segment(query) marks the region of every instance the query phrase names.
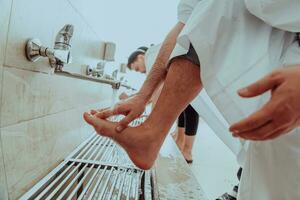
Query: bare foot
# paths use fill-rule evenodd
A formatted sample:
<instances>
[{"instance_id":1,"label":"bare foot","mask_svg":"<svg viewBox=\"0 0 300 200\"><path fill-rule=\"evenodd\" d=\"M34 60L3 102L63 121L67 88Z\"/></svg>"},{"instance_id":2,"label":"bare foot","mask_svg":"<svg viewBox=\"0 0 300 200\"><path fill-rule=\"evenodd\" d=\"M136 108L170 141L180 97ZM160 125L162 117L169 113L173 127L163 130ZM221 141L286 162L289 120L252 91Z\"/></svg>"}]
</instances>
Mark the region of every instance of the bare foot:
<instances>
[{"instance_id":1,"label":"bare foot","mask_svg":"<svg viewBox=\"0 0 300 200\"><path fill-rule=\"evenodd\" d=\"M185 150L187 149L183 149L182 153L185 159L185 160L189 161L193 161L192 152L190 151Z\"/></svg>"},{"instance_id":2,"label":"bare foot","mask_svg":"<svg viewBox=\"0 0 300 200\"><path fill-rule=\"evenodd\" d=\"M176 141L175 141L178 147L181 151L183 151L185 142L184 138L182 139L183 138L179 138L177 137Z\"/></svg>"},{"instance_id":3,"label":"bare foot","mask_svg":"<svg viewBox=\"0 0 300 200\"><path fill-rule=\"evenodd\" d=\"M175 141L180 150L183 151L183 150L185 143L185 128L179 127L177 129L177 136Z\"/></svg>"},{"instance_id":4,"label":"bare foot","mask_svg":"<svg viewBox=\"0 0 300 200\"><path fill-rule=\"evenodd\" d=\"M98 134L111 138L123 147L134 164L138 167L145 170L150 169L153 165L156 159L162 144L165 138L166 134L161 134L162 130L156 129L159 127L151 126L145 122L141 125L137 127L129 127L125 129L122 133L117 133L115 130L117 123L111 122L106 120L100 119L88 113L84 113L84 117L85 121L94 127ZM153 134L155 133L159 133L160 130L160 134Z\"/></svg>"},{"instance_id":5,"label":"bare foot","mask_svg":"<svg viewBox=\"0 0 300 200\"><path fill-rule=\"evenodd\" d=\"M185 140L184 149L183 147L182 153L184 157L187 161L188 163L192 163L193 159L192 156L192 152L195 139L195 135L186 135Z\"/></svg>"}]
</instances>

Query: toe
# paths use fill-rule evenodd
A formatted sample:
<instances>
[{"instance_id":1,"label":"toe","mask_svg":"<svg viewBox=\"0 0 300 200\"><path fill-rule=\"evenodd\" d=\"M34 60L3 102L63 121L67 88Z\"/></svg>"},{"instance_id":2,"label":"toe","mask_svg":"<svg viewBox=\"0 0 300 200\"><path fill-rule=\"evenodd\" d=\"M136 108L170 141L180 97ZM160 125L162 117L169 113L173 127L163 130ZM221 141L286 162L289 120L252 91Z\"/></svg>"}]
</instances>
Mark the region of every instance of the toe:
<instances>
[{"instance_id":1,"label":"toe","mask_svg":"<svg viewBox=\"0 0 300 200\"><path fill-rule=\"evenodd\" d=\"M94 115L88 113L84 113L84 118L87 123L93 126L97 133L104 136L112 137L115 133L115 123L107 121L107 120L100 119Z\"/></svg>"},{"instance_id":2,"label":"toe","mask_svg":"<svg viewBox=\"0 0 300 200\"><path fill-rule=\"evenodd\" d=\"M96 118L92 115L89 113L85 112L83 116L84 120L89 124L93 126L96 124L96 119L95 121Z\"/></svg>"},{"instance_id":3,"label":"toe","mask_svg":"<svg viewBox=\"0 0 300 200\"><path fill-rule=\"evenodd\" d=\"M93 109L93 110L90 111L91 114L94 115L98 113L98 111Z\"/></svg>"}]
</instances>

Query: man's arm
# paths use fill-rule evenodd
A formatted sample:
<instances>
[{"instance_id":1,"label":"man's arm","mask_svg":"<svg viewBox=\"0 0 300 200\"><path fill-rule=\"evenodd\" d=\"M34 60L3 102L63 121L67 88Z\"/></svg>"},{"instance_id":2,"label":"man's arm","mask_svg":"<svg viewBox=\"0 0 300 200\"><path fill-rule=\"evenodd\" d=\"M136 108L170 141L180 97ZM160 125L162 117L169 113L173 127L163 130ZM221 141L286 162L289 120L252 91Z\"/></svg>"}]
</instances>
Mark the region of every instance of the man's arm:
<instances>
[{"instance_id":1,"label":"man's arm","mask_svg":"<svg viewBox=\"0 0 300 200\"><path fill-rule=\"evenodd\" d=\"M184 26L184 24L180 22L179 21L169 33L163 43L160 50L156 60L147 78L139 92L139 96L140 94L145 100L149 101L152 95L156 89L165 78L167 73L167 65L171 54L176 44L176 42L177 38Z\"/></svg>"},{"instance_id":2,"label":"man's arm","mask_svg":"<svg viewBox=\"0 0 300 200\"><path fill-rule=\"evenodd\" d=\"M130 98L124 101L119 103L112 108L103 110L96 114L99 118L105 119L114 115L125 115L125 117L120 121L118 126L116 127L116 131L119 132L123 131L128 125L132 121L142 115L148 102L150 101L153 94L156 89L160 84L166 77L167 71L167 65L171 54L176 44L177 38L184 26L183 22L178 22L174 27L169 33L165 39L162 45L156 60L147 78L139 92Z\"/></svg>"}]
</instances>

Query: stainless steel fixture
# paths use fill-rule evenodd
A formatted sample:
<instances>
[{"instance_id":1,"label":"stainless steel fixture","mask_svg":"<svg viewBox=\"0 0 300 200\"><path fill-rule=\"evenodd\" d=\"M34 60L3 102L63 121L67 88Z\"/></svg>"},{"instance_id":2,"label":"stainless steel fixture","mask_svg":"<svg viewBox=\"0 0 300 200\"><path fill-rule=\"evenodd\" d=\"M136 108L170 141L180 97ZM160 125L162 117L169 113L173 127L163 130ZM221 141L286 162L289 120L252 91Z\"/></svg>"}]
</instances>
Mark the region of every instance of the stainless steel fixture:
<instances>
[{"instance_id":1,"label":"stainless steel fixture","mask_svg":"<svg viewBox=\"0 0 300 200\"><path fill-rule=\"evenodd\" d=\"M63 76L85 80L94 82L107 84L111 85L113 89L119 89L121 85L120 81L114 80L108 77L103 77L104 71L104 64L97 66L96 76L92 77L80 74L63 71L64 64L70 64L72 59L71 58L71 46L70 42L73 35L74 29L73 25L67 24L59 31L56 37L55 41L54 48L44 47L38 39L32 39L28 40L26 46L25 51L27 59L32 62L36 62L39 58L44 57L48 57L51 67L54 68L54 73L58 75ZM110 53L111 60L114 54L115 45L109 45L113 47ZM125 87L130 88L129 86L123 84L122 86ZM87 72L91 71L88 67Z\"/></svg>"},{"instance_id":2,"label":"stainless steel fixture","mask_svg":"<svg viewBox=\"0 0 300 200\"><path fill-rule=\"evenodd\" d=\"M86 71L86 75L97 77L103 77L104 75L105 66L105 62L103 61L100 62L96 65L98 66L94 68L89 65L87 66Z\"/></svg>"},{"instance_id":3,"label":"stainless steel fixture","mask_svg":"<svg viewBox=\"0 0 300 200\"><path fill-rule=\"evenodd\" d=\"M47 200L54 199L68 199L66 200L77 199L81 200L85 199L92 200L90 199L110 200L114 199L123 200L136 200L140 199L149 200L157 199L153 196L152 189L151 171L146 171L136 168L132 163L125 152L115 143L110 139L94 134L82 144L72 153L58 166L55 169L39 182L29 191L20 198L21 200L36 199L43 199ZM140 118L132 123L133 126L136 126L142 122L145 118Z\"/></svg>"},{"instance_id":4,"label":"stainless steel fixture","mask_svg":"<svg viewBox=\"0 0 300 200\"><path fill-rule=\"evenodd\" d=\"M117 80L117 78L119 70L114 70L111 76L106 74L104 74L104 69L105 65L103 65L103 62L99 62L96 68L92 68L89 64L86 68L86 74L87 76L80 75L67 72L56 72L57 74L62 75L62 74L65 75L72 77L71 76L85 80L90 80L96 82L100 82L104 81L106 83L111 84L114 89L119 89L119 87L124 87L127 89L135 91L137 90L124 82L123 83L124 77L121 77L120 81Z\"/></svg>"},{"instance_id":5,"label":"stainless steel fixture","mask_svg":"<svg viewBox=\"0 0 300 200\"><path fill-rule=\"evenodd\" d=\"M168 136L154 167L150 170L146 171L136 168L128 157L125 151L110 139L94 134L80 145L59 165L20 198L22 200L59 200L64 199L71 200L75 199L80 200L156 200L181 199L208 200L202 189L196 180L190 169L172 138ZM130 126L139 126L148 117L144 115L131 123ZM119 121L123 117L118 116L111 121Z\"/></svg>"},{"instance_id":6,"label":"stainless steel fixture","mask_svg":"<svg viewBox=\"0 0 300 200\"><path fill-rule=\"evenodd\" d=\"M115 43L111 42L105 42L103 59L105 61L115 61L116 45Z\"/></svg>"},{"instance_id":7,"label":"stainless steel fixture","mask_svg":"<svg viewBox=\"0 0 300 200\"><path fill-rule=\"evenodd\" d=\"M112 78L115 80L117 80L118 74L118 69L117 69L113 71L112 74Z\"/></svg>"},{"instance_id":8,"label":"stainless steel fixture","mask_svg":"<svg viewBox=\"0 0 300 200\"><path fill-rule=\"evenodd\" d=\"M100 83L107 84L111 85L113 89L119 89L121 86L126 87L131 87L126 85L121 85L121 83L122 82L113 80L106 78L100 78L89 76L84 75L80 74L74 73L63 71L55 71L55 74L62 76L84 80Z\"/></svg>"},{"instance_id":9,"label":"stainless steel fixture","mask_svg":"<svg viewBox=\"0 0 300 200\"><path fill-rule=\"evenodd\" d=\"M55 68L55 70L60 70L63 68L64 64L69 64L71 61L71 51L70 53L71 47L70 42L73 35L74 29L73 25L67 24L59 31L56 37L54 48L44 47L38 39L31 39L27 41L26 48L26 56L28 60L33 62L37 61L40 57L48 57L51 67Z\"/></svg>"},{"instance_id":10,"label":"stainless steel fixture","mask_svg":"<svg viewBox=\"0 0 300 200\"><path fill-rule=\"evenodd\" d=\"M126 63L121 63L120 66L120 72L122 73L126 73L127 65Z\"/></svg>"}]
</instances>

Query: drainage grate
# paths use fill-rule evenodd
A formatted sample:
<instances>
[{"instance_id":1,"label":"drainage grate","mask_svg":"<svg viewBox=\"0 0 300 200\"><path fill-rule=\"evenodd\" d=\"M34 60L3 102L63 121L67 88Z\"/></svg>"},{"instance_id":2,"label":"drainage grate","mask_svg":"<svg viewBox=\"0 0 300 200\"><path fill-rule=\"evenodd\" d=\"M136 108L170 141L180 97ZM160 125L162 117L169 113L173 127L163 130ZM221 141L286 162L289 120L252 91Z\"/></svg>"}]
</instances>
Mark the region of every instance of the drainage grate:
<instances>
[{"instance_id":1,"label":"drainage grate","mask_svg":"<svg viewBox=\"0 0 300 200\"><path fill-rule=\"evenodd\" d=\"M37 199L46 200L61 199L72 200L76 199L83 200L90 200L94 199L105 200L140 200L138 199L147 200L154 199L152 196L151 175L151 171L144 171L139 169L134 166L123 149L111 140L107 138L94 134L77 148L73 153L51 172L39 182L29 191L20 198L21 200L30 199ZM141 117L141 118L132 122L131 126L137 126L144 121L145 117ZM119 121L121 117L116 117L113 121Z\"/></svg>"}]
</instances>

